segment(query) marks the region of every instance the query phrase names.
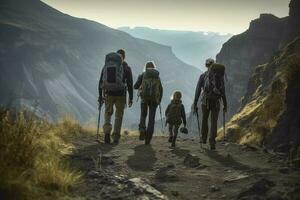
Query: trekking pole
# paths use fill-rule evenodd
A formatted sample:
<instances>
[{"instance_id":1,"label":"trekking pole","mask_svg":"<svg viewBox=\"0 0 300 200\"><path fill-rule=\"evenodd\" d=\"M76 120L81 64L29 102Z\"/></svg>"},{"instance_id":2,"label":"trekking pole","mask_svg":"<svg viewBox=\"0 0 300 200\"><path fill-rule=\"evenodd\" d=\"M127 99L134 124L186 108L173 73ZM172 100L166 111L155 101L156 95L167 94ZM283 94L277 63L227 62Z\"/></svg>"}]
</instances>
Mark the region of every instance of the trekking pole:
<instances>
[{"instance_id":1,"label":"trekking pole","mask_svg":"<svg viewBox=\"0 0 300 200\"><path fill-rule=\"evenodd\" d=\"M162 127L162 132L164 135L164 126L162 116L161 104L159 104L160 115Z\"/></svg>"},{"instance_id":2,"label":"trekking pole","mask_svg":"<svg viewBox=\"0 0 300 200\"><path fill-rule=\"evenodd\" d=\"M224 133L223 140L225 144L226 140L226 129L225 120L226 122L225 116L226 118L225 114L226 114L224 110L223 111L223 135Z\"/></svg>"},{"instance_id":3,"label":"trekking pole","mask_svg":"<svg viewBox=\"0 0 300 200\"><path fill-rule=\"evenodd\" d=\"M197 123L199 135L200 143L200 148L202 149L203 148L202 143L202 138L200 128L200 124L199 120L198 109L196 111Z\"/></svg>"},{"instance_id":4,"label":"trekking pole","mask_svg":"<svg viewBox=\"0 0 300 200\"><path fill-rule=\"evenodd\" d=\"M101 116L101 112L102 102L100 102L99 105L98 109L99 113L98 111L98 116L97 131L97 137L96 141L99 143L100 143L99 134L100 120Z\"/></svg>"}]
</instances>

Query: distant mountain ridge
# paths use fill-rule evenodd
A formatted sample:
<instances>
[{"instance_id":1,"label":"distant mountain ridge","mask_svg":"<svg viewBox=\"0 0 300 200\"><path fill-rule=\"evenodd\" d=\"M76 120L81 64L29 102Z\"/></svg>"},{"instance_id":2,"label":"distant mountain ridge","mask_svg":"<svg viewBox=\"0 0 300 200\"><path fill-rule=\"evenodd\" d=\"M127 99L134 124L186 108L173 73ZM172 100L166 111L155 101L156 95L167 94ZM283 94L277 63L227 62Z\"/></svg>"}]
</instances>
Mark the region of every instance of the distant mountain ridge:
<instances>
[{"instance_id":1,"label":"distant mountain ridge","mask_svg":"<svg viewBox=\"0 0 300 200\"><path fill-rule=\"evenodd\" d=\"M190 105L192 102L195 84L199 75L199 70L180 61L172 52L170 47L144 40L134 38L128 34L89 20L75 18L60 12L37 0L3 0L0 5L0 67L1 71L0 78L0 105L10 104L18 107L23 106L30 108L36 107L39 113L48 115L51 119L55 119L64 113L70 113L83 122L94 120L97 115L98 82L105 55L109 52L122 48L126 50L126 59L132 68L135 81L138 74L142 72L146 61L153 60L159 69L164 88L164 95L162 106L165 107L173 90L178 89L184 91L183 100L186 105ZM134 107L126 110L124 118L126 126L138 122L139 105L134 98Z\"/></svg>"},{"instance_id":2,"label":"distant mountain ridge","mask_svg":"<svg viewBox=\"0 0 300 200\"><path fill-rule=\"evenodd\" d=\"M171 46L173 51L178 58L189 64L197 67L204 71L205 69L204 63L207 58L215 58L216 54L221 50L222 44L228 40L232 35L228 34L222 35L218 33L210 32L201 32L183 31L165 30L157 29L153 29L145 27L136 27L134 28L124 27L117 28L130 34L135 37L145 39L156 42L160 44Z\"/></svg>"}]
</instances>

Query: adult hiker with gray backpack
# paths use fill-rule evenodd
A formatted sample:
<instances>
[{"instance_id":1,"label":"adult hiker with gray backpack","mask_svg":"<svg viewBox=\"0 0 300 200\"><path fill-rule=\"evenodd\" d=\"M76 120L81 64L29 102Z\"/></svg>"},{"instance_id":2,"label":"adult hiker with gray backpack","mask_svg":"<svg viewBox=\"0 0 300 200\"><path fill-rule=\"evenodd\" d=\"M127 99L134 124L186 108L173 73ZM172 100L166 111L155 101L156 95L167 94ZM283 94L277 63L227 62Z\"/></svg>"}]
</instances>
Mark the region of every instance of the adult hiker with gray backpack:
<instances>
[{"instance_id":1,"label":"adult hiker with gray backpack","mask_svg":"<svg viewBox=\"0 0 300 200\"><path fill-rule=\"evenodd\" d=\"M139 140L145 140L145 144L148 145L150 144L153 134L154 130L156 110L160 104L163 94L163 90L160 78L159 73L156 68L154 62L147 62L145 66L145 70L138 78L134 86L135 89L139 90L139 94L141 98L141 110L139 128L140 135ZM149 111L148 125L146 127L146 119Z\"/></svg>"},{"instance_id":2,"label":"adult hiker with gray backpack","mask_svg":"<svg viewBox=\"0 0 300 200\"><path fill-rule=\"evenodd\" d=\"M225 73L225 66L220 64L215 63L213 59L207 59L205 64L208 70L200 76L197 85L193 106L194 111L197 115L198 124L199 126L198 109L197 104L201 93L201 101L202 117L201 132L200 143L206 144L207 140L208 132L208 119L210 114L210 132L209 139L210 149L214 151L216 143L215 139L217 135L217 125L218 117L220 109L220 102L222 99L223 107L223 112L226 113L227 111L227 103L225 91L224 77Z\"/></svg>"},{"instance_id":3,"label":"adult hiker with gray backpack","mask_svg":"<svg viewBox=\"0 0 300 200\"><path fill-rule=\"evenodd\" d=\"M125 57L125 52L122 48L116 52L114 52L107 54L105 60L105 64L102 70L100 79L99 84L99 103L101 106L104 101L105 105L105 112L103 129L104 135L105 133L104 141L107 145L111 143L111 133L112 129L111 118L113 114L115 106L115 118L112 136L114 145L119 143L121 130L124 111L126 104L126 95L128 90L129 98L128 107L132 107L133 93L133 85L132 74L131 69L128 64L124 61Z\"/></svg>"}]
</instances>

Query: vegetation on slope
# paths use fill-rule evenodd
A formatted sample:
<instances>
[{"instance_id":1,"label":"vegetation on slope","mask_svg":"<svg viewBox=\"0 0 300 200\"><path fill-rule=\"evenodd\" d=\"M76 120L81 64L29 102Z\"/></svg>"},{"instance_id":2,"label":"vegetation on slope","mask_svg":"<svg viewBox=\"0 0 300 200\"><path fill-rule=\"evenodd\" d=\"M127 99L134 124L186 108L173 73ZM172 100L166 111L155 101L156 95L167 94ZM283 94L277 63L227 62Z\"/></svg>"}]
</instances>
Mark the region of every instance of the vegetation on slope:
<instances>
[{"instance_id":1,"label":"vegetation on slope","mask_svg":"<svg viewBox=\"0 0 300 200\"><path fill-rule=\"evenodd\" d=\"M45 120L37 118L34 114L24 111L16 113L5 109L1 109L0 114L0 199L65 199L69 197L68 190L76 184L80 179L81 175L79 172L72 170L66 158L72 151L73 147L69 141L73 137L78 134L87 133L88 131L84 129L76 122L70 118L64 118L55 124L50 124Z\"/></svg>"}]
</instances>

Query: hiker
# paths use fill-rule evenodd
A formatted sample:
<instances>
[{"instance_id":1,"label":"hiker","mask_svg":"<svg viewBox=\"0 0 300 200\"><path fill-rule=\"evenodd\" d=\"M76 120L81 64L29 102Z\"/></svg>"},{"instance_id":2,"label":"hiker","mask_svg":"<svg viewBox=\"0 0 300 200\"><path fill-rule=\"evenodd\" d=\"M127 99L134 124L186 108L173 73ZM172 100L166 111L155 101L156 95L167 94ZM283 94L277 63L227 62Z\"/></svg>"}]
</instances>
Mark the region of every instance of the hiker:
<instances>
[{"instance_id":1,"label":"hiker","mask_svg":"<svg viewBox=\"0 0 300 200\"><path fill-rule=\"evenodd\" d=\"M167 108L165 112L166 120L166 124L168 124L169 128L169 137L168 142L171 143L171 147L175 147L176 140L179 128L182 123L183 123L185 129L186 127L186 118L184 105L182 103L181 99L182 95L180 91L175 91L172 96L171 101Z\"/></svg>"},{"instance_id":2,"label":"hiker","mask_svg":"<svg viewBox=\"0 0 300 200\"><path fill-rule=\"evenodd\" d=\"M159 73L156 68L154 62L147 62L145 66L145 70L138 78L134 86L135 89L139 90L138 94L140 95L141 99L141 111L139 127L140 136L139 137L140 140L145 140L146 145L150 144L154 132L155 116L157 107L160 103L162 98L163 92L161 81L159 77ZM146 128L146 118L149 111L148 124Z\"/></svg>"},{"instance_id":3,"label":"hiker","mask_svg":"<svg viewBox=\"0 0 300 200\"><path fill-rule=\"evenodd\" d=\"M113 114L114 110L114 105L116 110L115 113L115 118L113 131L112 136L113 140L113 144L118 144L119 142L122 123L124 111L126 104L126 94L128 90L129 98L128 107L130 108L132 106L133 92L133 84L131 68L129 66L125 61L125 50L121 49L116 52L107 54L105 60L105 64L103 68L101 73L101 77L99 83L99 100L98 100L100 104L105 103L105 121L103 127L103 131L105 135L104 140L106 144L111 144L111 139L110 137L112 129L111 118Z\"/></svg>"},{"instance_id":4,"label":"hiker","mask_svg":"<svg viewBox=\"0 0 300 200\"><path fill-rule=\"evenodd\" d=\"M220 109L220 101L222 98L223 106L223 112L227 112L227 102L225 92L224 80L225 68L222 64L216 64L213 59L207 59L205 64L208 70L201 75L198 81L193 105L194 112L198 114L198 110L197 105L200 94L201 94L202 121L201 128L201 136L200 140L203 144L207 144L208 126L208 121L209 115L211 115L210 130L209 142L211 150L215 150L215 146L216 142L215 139L217 135L217 125L218 117Z\"/></svg>"}]
</instances>

